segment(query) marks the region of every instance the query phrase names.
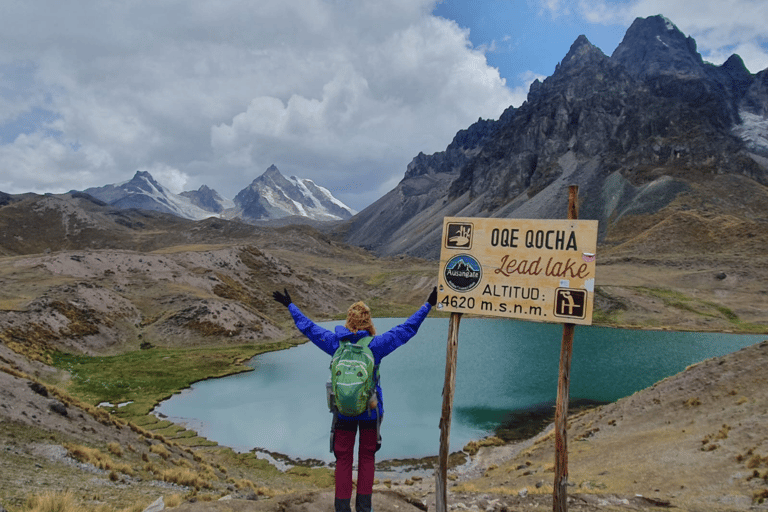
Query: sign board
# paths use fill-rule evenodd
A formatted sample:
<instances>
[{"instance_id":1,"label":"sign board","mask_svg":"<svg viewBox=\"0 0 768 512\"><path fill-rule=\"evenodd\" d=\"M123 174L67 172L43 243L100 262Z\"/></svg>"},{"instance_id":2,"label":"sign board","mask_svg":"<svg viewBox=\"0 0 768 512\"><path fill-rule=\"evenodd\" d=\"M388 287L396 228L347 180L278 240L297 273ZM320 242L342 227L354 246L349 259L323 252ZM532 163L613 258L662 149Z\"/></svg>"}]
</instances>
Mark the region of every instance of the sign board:
<instances>
[{"instance_id":1,"label":"sign board","mask_svg":"<svg viewBox=\"0 0 768 512\"><path fill-rule=\"evenodd\" d=\"M443 311L551 322L591 325L592 318L598 221L592 220L552 220L467 218L445 217L442 236L437 307Z\"/></svg>"}]
</instances>

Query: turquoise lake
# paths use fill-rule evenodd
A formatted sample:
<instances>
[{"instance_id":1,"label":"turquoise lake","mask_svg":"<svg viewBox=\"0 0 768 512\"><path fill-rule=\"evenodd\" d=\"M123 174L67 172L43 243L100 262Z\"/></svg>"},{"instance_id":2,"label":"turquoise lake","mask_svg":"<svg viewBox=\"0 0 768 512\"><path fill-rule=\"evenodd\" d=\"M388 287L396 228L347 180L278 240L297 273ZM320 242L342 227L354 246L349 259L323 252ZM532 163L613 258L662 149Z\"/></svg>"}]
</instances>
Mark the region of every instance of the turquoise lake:
<instances>
[{"instance_id":1,"label":"turquoise lake","mask_svg":"<svg viewBox=\"0 0 768 512\"><path fill-rule=\"evenodd\" d=\"M325 383L328 379L330 357L308 342L292 349L260 355L248 363L255 371L219 379L200 382L159 405L155 412L188 426L208 438L239 451L261 448L299 459L335 460L329 450L330 414L326 406ZM464 318L460 326L453 419L451 427L451 451L460 450L468 441L490 435L510 411L556 401L562 325L499 319ZM681 371L691 364L766 340L766 335L754 335L630 330L577 326L574 337L570 392L570 400L586 399L607 402L622 398ZM385 414L382 429L383 445L376 460L430 456L438 453L448 320L427 318L415 338L383 360L380 371L384 397ZM374 322L379 333L401 323L404 319L378 319ZM342 322L320 324L330 329Z\"/></svg>"}]
</instances>

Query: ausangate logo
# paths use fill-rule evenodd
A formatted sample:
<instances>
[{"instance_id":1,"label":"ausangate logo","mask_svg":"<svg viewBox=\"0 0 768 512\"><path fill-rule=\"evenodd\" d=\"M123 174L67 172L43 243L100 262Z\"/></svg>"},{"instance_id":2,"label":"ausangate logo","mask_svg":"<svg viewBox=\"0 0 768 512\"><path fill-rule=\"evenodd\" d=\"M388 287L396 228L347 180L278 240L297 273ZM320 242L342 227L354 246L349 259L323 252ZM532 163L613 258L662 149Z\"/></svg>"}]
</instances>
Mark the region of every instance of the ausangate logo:
<instances>
[{"instance_id":1,"label":"ausangate logo","mask_svg":"<svg viewBox=\"0 0 768 512\"><path fill-rule=\"evenodd\" d=\"M462 254L453 257L449 260L444 269L444 278L449 287L456 291L463 292L469 291L476 287L482 277L482 268L478 261L470 255L466 254Z\"/></svg>"}]
</instances>

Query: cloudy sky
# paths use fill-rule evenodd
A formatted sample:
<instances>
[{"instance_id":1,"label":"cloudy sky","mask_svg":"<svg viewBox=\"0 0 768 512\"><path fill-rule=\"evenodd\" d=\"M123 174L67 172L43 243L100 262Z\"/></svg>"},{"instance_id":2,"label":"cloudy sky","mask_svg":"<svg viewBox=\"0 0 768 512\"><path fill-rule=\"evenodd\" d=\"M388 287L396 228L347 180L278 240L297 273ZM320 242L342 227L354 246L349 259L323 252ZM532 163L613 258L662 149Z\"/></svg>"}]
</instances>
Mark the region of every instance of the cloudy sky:
<instances>
[{"instance_id":1,"label":"cloudy sky","mask_svg":"<svg viewBox=\"0 0 768 512\"><path fill-rule=\"evenodd\" d=\"M753 74L768 67L768 2L761 0L698 0L693 10L690 0L313 0L138 0L125 2L105 0L0 0L0 192L57 192L126 181L138 170L146 170L176 193L206 184L230 199L274 163L284 174L312 179L359 211L395 186L416 154L443 151L456 132L480 118L497 118L508 105L520 106L533 79L549 76L580 33L610 56L634 18L663 13L686 34L695 37L704 59L720 65L731 53L739 53Z\"/></svg>"}]
</instances>

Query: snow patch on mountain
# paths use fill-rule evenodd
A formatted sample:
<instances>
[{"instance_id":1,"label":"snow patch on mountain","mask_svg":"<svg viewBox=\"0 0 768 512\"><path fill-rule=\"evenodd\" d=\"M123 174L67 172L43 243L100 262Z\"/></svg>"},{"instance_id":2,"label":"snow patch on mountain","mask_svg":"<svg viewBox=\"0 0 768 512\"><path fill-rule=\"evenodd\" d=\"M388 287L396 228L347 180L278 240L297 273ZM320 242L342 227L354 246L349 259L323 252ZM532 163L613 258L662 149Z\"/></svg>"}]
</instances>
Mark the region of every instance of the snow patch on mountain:
<instances>
[{"instance_id":1,"label":"snow patch on mountain","mask_svg":"<svg viewBox=\"0 0 768 512\"><path fill-rule=\"evenodd\" d=\"M733 132L745 142L748 148L757 152L768 154L768 118L758 115L742 109L739 113L742 123L733 127Z\"/></svg>"}]
</instances>

